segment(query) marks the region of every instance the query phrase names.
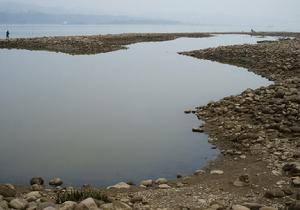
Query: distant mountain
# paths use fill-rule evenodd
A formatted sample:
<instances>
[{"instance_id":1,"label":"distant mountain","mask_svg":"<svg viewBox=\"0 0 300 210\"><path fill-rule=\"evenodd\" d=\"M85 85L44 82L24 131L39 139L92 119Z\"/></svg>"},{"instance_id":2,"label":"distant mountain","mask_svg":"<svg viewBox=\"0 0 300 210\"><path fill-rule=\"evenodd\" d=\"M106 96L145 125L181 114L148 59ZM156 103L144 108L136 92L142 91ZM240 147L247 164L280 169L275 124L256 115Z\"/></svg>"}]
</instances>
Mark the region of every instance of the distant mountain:
<instances>
[{"instance_id":1,"label":"distant mountain","mask_svg":"<svg viewBox=\"0 0 300 210\"><path fill-rule=\"evenodd\" d=\"M26 11L28 12L0 12L0 24L179 24L179 22L166 20L154 19L141 18L125 16L100 15L88 15L66 14L51 14Z\"/></svg>"}]
</instances>

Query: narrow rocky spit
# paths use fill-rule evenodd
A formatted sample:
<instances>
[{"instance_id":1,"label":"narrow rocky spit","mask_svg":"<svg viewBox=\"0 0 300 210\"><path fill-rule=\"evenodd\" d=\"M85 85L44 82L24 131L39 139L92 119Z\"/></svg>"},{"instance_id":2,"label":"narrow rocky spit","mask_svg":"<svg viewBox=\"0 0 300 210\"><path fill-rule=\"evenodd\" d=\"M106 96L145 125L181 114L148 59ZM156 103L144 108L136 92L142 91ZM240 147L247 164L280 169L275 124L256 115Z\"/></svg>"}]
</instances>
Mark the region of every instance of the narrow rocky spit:
<instances>
[{"instance_id":1,"label":"narrow rocky spit","mask_svg":"<svg viewBox=\"0 0 300 210\"><path fill-rule=\"evenodd\" d=\"M73 55L92 54L104 53L118 50L123 49L127 49L126 45L142 42L152 42L173 40L182 37L200 38L205 37L209 37L210 35L206 33L159 33L145 34L139 33L141 34L131 34L109 35L80 36L72 36L50 37L24 38L19 38L7 40L4 39L0 40L0 49L16 49L37 50L59 52L65 53Z\"/></svg>"},{"instance_id":2,"label":"narrow rocky spit","mask_svg":"<svg viewBox=\"0 0 300 210\"><path fill-rule=\"evenodd\" d=\"M179 53L201 59L206 59L243 67L272 80L274 84L254 90L248 89L239 95L227 97L217 102L212 102L203 107L197 107L189 111L185 111L186 114L193 114L206 123L193 130L197 132L206 132L210 136L209 141L221 150L222 155L216 160L211 162L207 167L195 171L193 175L187 176L177 175L177 179L171 181L161 178L154 180L145 180L137 184L122 182L104 189L99 189L88 186L83 186L78 196L77 190L71 187L63 186L63 180L56 178L49 180L47 186L41 177L35 177L30 180L30 186L14 186L10 184L0 185L0 209L55 210L107 209L176 210L202 209L211 210L231 209L236 210L300 210L300 42L299 35L294 35L295 39L282 40L274 42L267 42L254 45L239 45Z\"/></svg>"}]
</instances>

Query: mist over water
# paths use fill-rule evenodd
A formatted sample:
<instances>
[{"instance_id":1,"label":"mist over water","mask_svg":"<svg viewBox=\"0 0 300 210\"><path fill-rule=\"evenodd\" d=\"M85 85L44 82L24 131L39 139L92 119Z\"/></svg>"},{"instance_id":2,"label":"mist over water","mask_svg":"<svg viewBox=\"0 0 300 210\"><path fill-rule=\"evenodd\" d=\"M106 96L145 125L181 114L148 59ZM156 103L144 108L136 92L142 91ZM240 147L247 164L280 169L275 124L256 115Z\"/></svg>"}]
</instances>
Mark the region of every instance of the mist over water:
<instances>
[{"instance_id":1,"label":"mist over water","mask_svg":"<svg viewBox=\"0 0 300 210\"><path fill-rule=\"evenodd\" d=\"M51 177L59 176L68 184L80 185L86 183L98 185L107 185L122 181L132 181L137 182L142 179L163 177L174 178L177 173L189 174L203 166L218 155L218 151L211 149L205 134L192 133L191 128L201 124L193 115L184 115L183 110L206 104L212 100L217 100L232 94L238 94L246 89L269 85L271 82L241 68L179 55L176 52L233 44L254 43L262 38L246 36L227 35L207 38L195 39L182 38L172 41L153 43L142 43L130 45L129 49L104 54L75 56L58 53L18 50L0 50L0 104L0 137L1 141L0 154L0 182L8 182L26 184L32 176L41 176L47 179Z\"/></svg>"}]
</instances>

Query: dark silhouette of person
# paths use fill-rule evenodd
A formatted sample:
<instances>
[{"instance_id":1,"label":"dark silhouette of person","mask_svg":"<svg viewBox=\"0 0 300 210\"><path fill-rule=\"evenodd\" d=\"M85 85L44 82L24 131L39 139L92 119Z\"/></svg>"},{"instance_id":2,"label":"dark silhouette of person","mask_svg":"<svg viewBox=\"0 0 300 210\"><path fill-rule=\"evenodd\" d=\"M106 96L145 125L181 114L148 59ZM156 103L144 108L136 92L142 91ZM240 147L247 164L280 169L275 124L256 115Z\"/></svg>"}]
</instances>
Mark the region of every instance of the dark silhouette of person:
<instances>
[{"instance_id":1,"label":"dark silhouette of person","mask_svg":"<svg viewBox=\"0 0 300 210\"><path fill-rule=\"evenodd\" d=\"M10 33L7 29L6 34L6 39L10 39L9 38Z\"/></svg>"}]
</instances>

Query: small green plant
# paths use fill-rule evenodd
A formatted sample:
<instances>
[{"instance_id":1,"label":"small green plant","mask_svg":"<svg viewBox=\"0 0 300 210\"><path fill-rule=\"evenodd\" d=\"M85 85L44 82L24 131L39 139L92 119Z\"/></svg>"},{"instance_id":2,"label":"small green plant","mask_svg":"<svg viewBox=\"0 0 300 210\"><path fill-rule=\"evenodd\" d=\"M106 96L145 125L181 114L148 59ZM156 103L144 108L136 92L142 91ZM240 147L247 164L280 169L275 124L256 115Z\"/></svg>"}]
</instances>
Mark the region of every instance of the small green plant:
<instances>
[{"instance_id":1,"label":"small green plant","mask_svg":"<svg viewBox=\"0 0 300 210\"><path fill-rule=\"evenodd\" d=\"M57 193L57 198L56 202L59 204L63 203L67 201L72 201L79 202L85 199L90 197L95 199L105 201L103 202L108 202L108 198L104 193L99 190L90 188L87 189L73 190L72 191L60 192Z\"/></svg>"}]
</instances>

